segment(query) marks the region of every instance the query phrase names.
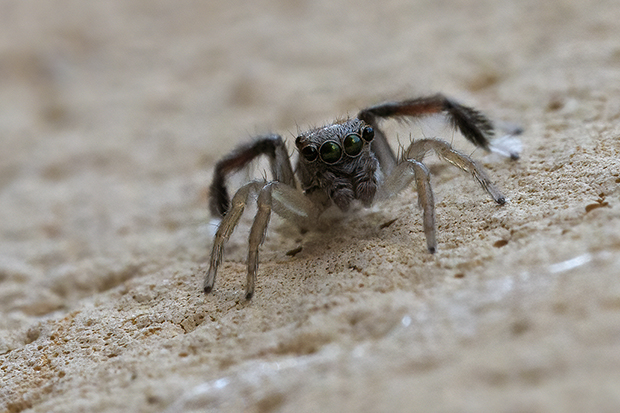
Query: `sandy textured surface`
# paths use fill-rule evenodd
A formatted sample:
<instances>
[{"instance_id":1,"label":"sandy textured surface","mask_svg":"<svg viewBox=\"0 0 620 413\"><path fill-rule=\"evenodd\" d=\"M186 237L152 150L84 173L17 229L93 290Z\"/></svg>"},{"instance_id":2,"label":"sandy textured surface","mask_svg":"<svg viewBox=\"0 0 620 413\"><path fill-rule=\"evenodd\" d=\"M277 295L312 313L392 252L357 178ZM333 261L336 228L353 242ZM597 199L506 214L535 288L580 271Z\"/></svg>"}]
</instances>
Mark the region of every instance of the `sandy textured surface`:
<instances>
[{"instance_id":1,"label":"sandy textured surface","mask_svg":"<svg viewBox=\"0 0 620 413\"><path fill-rule=\"evenodd\" d=\"M241 1L142 0L86 1L20 0L0 5L0 412L48 412L273 411L620 412L620 7L617 0L551 2L486 0L463 2L390 0L379 2L275 0ZM208 258L212 230L205 202L213 163L237 143L257 133L276 130L291 141L300 127L319 125L383 100L408 97L440 91L483 110L496 121L522 124L524 151L520 162L495 161L473 151L511 200L503 207L496 206L468 176L431 159L439 229L439 252L427 254L414 191L348 217L324 232L300 233L283 221L274 218L263 249L256 296L249 304L244 301L246 239L251 217L246 216L231 241L213 295L202 295L199 271ZM401 142L421 134L419 127L402 125L393 130ZM447 130L436 132L469 153L474 149Z\"/></svg>"}]
</instances>

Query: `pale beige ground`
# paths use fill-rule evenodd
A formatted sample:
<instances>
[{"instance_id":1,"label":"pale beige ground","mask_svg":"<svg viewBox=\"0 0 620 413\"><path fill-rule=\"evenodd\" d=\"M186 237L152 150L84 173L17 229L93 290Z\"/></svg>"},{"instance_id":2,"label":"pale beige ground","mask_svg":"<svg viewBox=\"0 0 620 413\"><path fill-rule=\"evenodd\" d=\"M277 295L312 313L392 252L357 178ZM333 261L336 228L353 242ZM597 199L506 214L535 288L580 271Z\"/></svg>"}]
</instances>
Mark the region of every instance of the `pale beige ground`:
<instances>
[{"instance_id":1,"label":"pale beige ground","mask_svg":"<svg viewBox=\"0 0 620 413\"><path fill-rule=\"evenodd\" d=\"M617 1L478 0L466 2L389 0L380 2L276 0L233 1L149 0L80 1L20 0L0 4L0 412L243 411L343 412L347 411L540 412L620 412L620 6ZM511 199L505 207L495 206L468 176L431 160L438 206L439 253L427 254L413 191L370 210L363 210L322 233L301 234L275 218L262 251L258 289L251 303L243 302L245 241L251 217L245 218L230 244L213 296L203 296L198 272L207 259L212 237L205 197L214 161L252 134L273 130L292 140L299 127L321 124L385 99L401 98L440 91L481 109L498 121L516 122L525 128L521 161L490 161L482 151L473 152ZM400 142L419 135L419 128L398 127ZM472 148L445 130L439 133L470 153ZM292 257L285 253L299 247L303 250Z\"/></svg>"}]
</instances>

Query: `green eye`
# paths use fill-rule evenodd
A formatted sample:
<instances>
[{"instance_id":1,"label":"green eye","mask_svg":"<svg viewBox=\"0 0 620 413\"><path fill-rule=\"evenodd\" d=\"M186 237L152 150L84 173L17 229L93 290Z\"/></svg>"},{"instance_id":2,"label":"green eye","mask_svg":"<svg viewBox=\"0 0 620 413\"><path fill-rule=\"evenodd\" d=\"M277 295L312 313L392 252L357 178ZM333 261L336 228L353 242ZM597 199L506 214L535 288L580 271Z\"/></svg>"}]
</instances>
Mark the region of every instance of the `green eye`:
<instances>
[{"instance_id":1,"label":"green eye","mask_svg":"<svg viewBox=\"0 0 620 413\"><path fill-rule=\"evenodd\" d=\"M345 137L343 141L343 147L346 154L352 157L354 157L360 154L362 150L363 144L362 140L359 135L355 134L350 134Z\"/></svg>"},{"instance_id":2,"label":"green eye","mask_svg":"<svg viewBox=\"0 0 620 413\"><path fill-rule=\"evenodd\" d=\"M331 141L326 141L320 148L320 156L323 161L328 164L332 164L337 162L341 159L342 155L342 150L339 145L335 142Z\"/></svg>"},{"instance_id":3,"label":"green eye","mask_svg":"<svg viewBox=\"0 0 620 413\"><path fill-rule=\"evenodd\" d=\"M318 156L318 152L315 147L311 146L307 146L303 148L302 148L300 152L305 159L310 162L314 161Z\"/></svg>"}]
</instances>

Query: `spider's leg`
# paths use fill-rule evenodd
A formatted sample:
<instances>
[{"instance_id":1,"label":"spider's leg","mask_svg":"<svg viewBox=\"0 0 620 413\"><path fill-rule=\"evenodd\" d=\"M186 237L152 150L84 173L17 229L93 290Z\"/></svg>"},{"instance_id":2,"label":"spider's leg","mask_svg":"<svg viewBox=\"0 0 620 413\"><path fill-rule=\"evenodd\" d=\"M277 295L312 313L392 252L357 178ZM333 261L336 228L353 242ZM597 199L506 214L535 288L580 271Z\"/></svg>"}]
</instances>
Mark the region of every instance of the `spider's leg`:
<instances>
[{"instance_id":1,"label":"spider's leg","mask_svg":"<svg viewBox=\"0 0 620 413\"><path fill-rule=\"evenodd\" d=\"M316 206L304 193L288 185L274 181L265 185L259 193L257 201L258 210L252 226L249 238L249 247L247 265L248 270L245 296L248 300L252 298L254 291L259 261L259 247L263 243L272 210L284 218L294 222L300 226L310 226L316 219L321 211L320 207Z\"/></svg>"},{"instance_id":2,"label":"spider's leg","mask_svg":"<svg viewBox=\"0 0 620 413\"><path fill-rule=\"evenodd\" d=\"M436 152L439 156L451 164L471 174L492 198L496 203L501 205L505 204L506 200L504 196L493 184L488 177L484 169L468 156L454 149L446 141L431 139L421 139L423 140L414 141L405 152L403 156L407 159L415 159L421 162L426 153L432 150Z\"/></svg>"},{"instance_id":3,"label":"spider's leg","mask_svg":"<svg viewBox=\"0 0 620 413\"><path fill-rule=\"evenodd\" d=\"M249 246L247 262L247 276L245 297L247 301L252 298L254 291L259 261L258 256L259 246L263 243L270 218L272 207L272 200L271 185L267 184L260 192L257 201L257 212L250 232L249 241Z\"/></svg>"},{"instance_id":4,"label":"spider's leg","mask_svg":"<svg viewBox=\"0 0 620 413\"><path fill-rule=\"evenodd\" d=\"M209 267L205 276L204 287L205 293L210 293L213 288L218 268L221 263L224 245L236 227L247 203L250 193L258 191L257 212L250 232L248 258L247 264L248 270L246 288L246 299L250 299L253 295L259 261L258 256L259 247L263 243L272 211L288 220L292 221L301 226L310 226L315 221L322 209L314 204L304 193L287 184L273 181L268 183L261 181L253 181L241 187L233 197L229 211L222 220L220 224L214 240Z\"/></svg>"},{"instance_id":5,"label":"spider's leg","mask_svg":"<svg viewBox=\"0 0 620 413\"><path fill-rule=\"evenodd\" d=\"M466 138L477 146L489 150L489 140L493 135L493 126L490 120L477 110L460 104L440 94L402 101L383 103L360 111L358 118L376 127L377 118L386 118L421 117L434 114L444 114L448 119L453 127L459 130Z\"/></svg>"},{"instance_id":6,"label":"spider's leg","mask_svg":"<svg viewBox=\"0 0 620 413\"><path fill-rule=\"evenodd\" d=\"M230 207L230 200L226 185L226 179L229 174L243 168L260 155L268 155L272 171L273 179L290 185L294 185L294 174L284 142L279 135L272 134L257 137L254 141L241 145L234 150L216 164L212 182L210 186L209 197L210 211L213 216L222 217L227 214Z\"/></svg>"},{"instance_id":7,"label":"spider's leg","mask_svg":"<svg viewBox=\"0 0 620 413\"><path fill-rule=\"evenodd\" d=\"M227 241L237 225L247 203L250 192L259 190L265 182L253 181L241 187L236 193L233 198L227 214L224 217L220 223L214 239L210 261L210 265L204 280L204 290L207 294L212 290L219 265L221 264L224 245Z\"/></svg>"},{"instance_id":8,"label":"spider's leg","mask_svg":"<svg viewBox=\"0 0 620 413\"><path fill-rule=\"evenodd\" d=\"M409 185L415 179L419 205L423 211L423 224L429 252L435 253L437 244L436 239L435 216L435 211L433 194L430 182L430 174L428 168L418 160L412 159L405 159L388 175L379 190L377 196L377 200L386 199L397 194Z\"/></svg>"}]
</instances>

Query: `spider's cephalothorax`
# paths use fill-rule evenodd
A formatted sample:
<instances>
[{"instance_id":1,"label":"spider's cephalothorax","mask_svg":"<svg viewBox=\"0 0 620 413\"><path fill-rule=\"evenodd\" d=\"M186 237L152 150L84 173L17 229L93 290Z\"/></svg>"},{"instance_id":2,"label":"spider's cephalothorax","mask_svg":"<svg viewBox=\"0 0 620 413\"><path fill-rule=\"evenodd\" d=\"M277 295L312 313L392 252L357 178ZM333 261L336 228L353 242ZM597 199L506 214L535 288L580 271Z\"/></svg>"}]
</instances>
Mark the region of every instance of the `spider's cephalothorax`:
<instances>
[{"instance_id":1,"label":"spider's cephalothorax","mask_svg":"<svg viewBox=\"0 0 620 413\"><path fill-rule=\"evenodd\" d=\"M204 290L207 294L212 290L218 268L221 263L224 245L238 223L251 193L257 193L257 212L250 232L246 289L246 300L253 296L258 266L258 250L263 241L272 211L308 229L326 208L333 204L343 211L347 211L354 200L366 207L378 200L389 198L414 182L418 195L418 203L423 211L423 223L428 249L433 254L436 250L436 235L433 196L428 168L421 162L428 152L433 151L446 161L471 174L487 192L497 204L505 204L505 198L491 182L482 168L468 156L455 150L446 141L434 139L421 139L412 142L397 159L379 125L381 118L395 118L418 117L434 114L444 114L454 128L460 131L470 142L488 151L493 130L491 122L477 110L457 103L439 94L431 96L397 102L383 103L360 111L356 118L340 121L302 133L294 140L299 155L294 173L284 142L279 135L258 136L254 141L240 146L216 164L209 195L211 214L222 219L214 240L209 267L205 274ZM227 190L226 179L229 174L246 166L259 155L266 155L271 163L272 181L258 180L249 182L238 189L231 201ZM518 154L509 154L515 159Z\"/></svg>"},{"instance_id":2,"label":"spider's cephalothorax","mask_svg":"<svg viewBox=\"0 0 620 413\"><path fill-rule=\"evenodd\" d=\"M317 192L321 195L326 195L326 200L330 200L343 211L347 210L354 199L360 200L364 206L369 206L372 202L378 186L377 178L378 162L370 148L370 144L374 137L374 129L359 119L351 119L309 131L298 136L295 143L300 155L297 166L297 170L301 183L302 190L310 197Z\"/></svg>"}]
</instances>

